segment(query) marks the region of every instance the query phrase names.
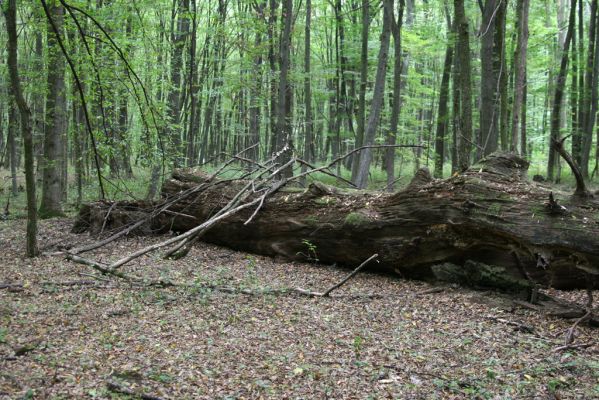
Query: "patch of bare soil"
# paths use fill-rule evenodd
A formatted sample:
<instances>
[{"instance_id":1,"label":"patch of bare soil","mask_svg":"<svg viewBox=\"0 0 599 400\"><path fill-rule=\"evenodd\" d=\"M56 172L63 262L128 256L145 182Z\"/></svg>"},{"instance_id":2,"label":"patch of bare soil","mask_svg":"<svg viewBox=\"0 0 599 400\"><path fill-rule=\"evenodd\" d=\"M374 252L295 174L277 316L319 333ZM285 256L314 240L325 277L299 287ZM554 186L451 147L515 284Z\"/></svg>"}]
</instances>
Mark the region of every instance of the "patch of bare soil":
<instances>
[{"instance_id":1,"label":"patch of bare soil","mask_svg":"<svg viewBox=\"0 0 599 400\"><path fill-rule=\"evenodd\" d=\"M184 288L160 288L132 285L111 277L94 278L94 269L67 261L60 255L46 255L33 260L23 258L24 221L0 222L0 398L105 399L221 399L492 398L527 398L586 399L599 397L599 354L597 346L568 352L556 352L572 322L517 307L500 294L445 286L440 292L427 284L362 272L328 298L310 298L293 294L242 294L243 289L259 290L301 287L320 292L342 279L349 271L329 266L283 262L199 243L186 258L168 262L155 255L144 256L122 268L129 275L189 284ZM40 241L48 254L58 248L93 240L85 235L69 235L71 220L55 220L41 223ZM131 251L164 238L137 237L120 240L89 255L96 260L113 261ZM596 341L597 331L582 325L575 341L583 343ZM583 293L574 292L562 295L584 302ZM228 287L232 291L214 290L207 286Z\"/></svg>"}]
</instances>

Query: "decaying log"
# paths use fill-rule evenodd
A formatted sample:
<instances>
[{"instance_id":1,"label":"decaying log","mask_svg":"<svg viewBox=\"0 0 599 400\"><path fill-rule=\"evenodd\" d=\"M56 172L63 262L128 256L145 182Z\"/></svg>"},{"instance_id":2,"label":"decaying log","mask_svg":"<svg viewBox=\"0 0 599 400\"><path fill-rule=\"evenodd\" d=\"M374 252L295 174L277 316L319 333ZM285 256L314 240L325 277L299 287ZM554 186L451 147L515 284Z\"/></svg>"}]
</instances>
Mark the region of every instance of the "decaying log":
<instances>
[{"instance_id":1,"label":"decaying log","mask_svg":"<svg viewBox=\"0 0 599 400\"><path fill-rule=\"evenodd\" d=\"M336 263L355 266L374 253L378 253L379 267L412 278L440 278L446 280L512 289L529 287L531 281L561 289L586 288L589 281L597 288L599 280L599 205L591 199L582 203L560 194L550 196L553 206L549 207L550 190L525 179L528 162L518 156L507 154L493 154L463 173L444 180L430 180L424 171L406 189L393 194L342 190L314 183L307 189L284 187L266 199L260 210L249 223L243 224L254 214L255 206L246 208L213 225L202 240L250 252L296 260L305 259L307 254L323 263ZM172 204L169 213L161 213L150 219L143 232L188 231L210 218L232 199L246 182L235 181L222 185L211 185L203 191ZM93 203L83 210L76 227L88 226L97 232L105 224L106 229L132 223L141 216L124 218L131 203L116 207L103 203ZM202 183L206 175L185 170L175 172L162 188L162 198L171 198ZM152 212L147 204L138 204L134 212ZM556 199L568 212L555 213ZM257 193L244 201L253 201L262 194ZM108 207L116 218L106 217Z\"/></svg>"}]
</instances>

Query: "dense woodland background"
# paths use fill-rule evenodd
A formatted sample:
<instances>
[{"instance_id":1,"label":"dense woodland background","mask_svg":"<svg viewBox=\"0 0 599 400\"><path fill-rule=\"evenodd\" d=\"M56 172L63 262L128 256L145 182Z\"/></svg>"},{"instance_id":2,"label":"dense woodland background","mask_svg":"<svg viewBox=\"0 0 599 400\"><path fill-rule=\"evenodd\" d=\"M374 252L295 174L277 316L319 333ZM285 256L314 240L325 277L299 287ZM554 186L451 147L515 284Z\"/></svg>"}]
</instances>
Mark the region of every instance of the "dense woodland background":
<instances>
[{"instance_id":1,"label":"dense woodland background","mask_svg":"<svg viewBox=\"0 0 599 400\"><path fill-rule=\"evenodd\" d=\"M567 137L567 146L587 179L596 176L599 157L596 125L599 60L596 0L373 0L174 0L170 1L122 0L75 1L45 0L34 2L3 0L1 40L10 44L0 55L0 164L6 169L3 191L16 194L22 186L22 166L26 164L28 137L31 133L32 171L37 176L41 217L64 214L65 204L80 204L84 198L138 196L154 197L161 179L175 167L219 164L225 156L255 145L244 156L258 161L276 154L283 162L294 153L313 165L328 161L361 146L387 145L367 148L340 163L337 171L360 187L394 188L399 178L422 166L429 166L439 178L464 169L482 156L498 150L519 152L532 162L531 172L557 181L570 170L561 171L559 157L551 148L551 140ZM12 49L19 55L13 69L9 68ZM23 93L14 97L16 84L20 85Z\"/></svg>"}]
</instances>

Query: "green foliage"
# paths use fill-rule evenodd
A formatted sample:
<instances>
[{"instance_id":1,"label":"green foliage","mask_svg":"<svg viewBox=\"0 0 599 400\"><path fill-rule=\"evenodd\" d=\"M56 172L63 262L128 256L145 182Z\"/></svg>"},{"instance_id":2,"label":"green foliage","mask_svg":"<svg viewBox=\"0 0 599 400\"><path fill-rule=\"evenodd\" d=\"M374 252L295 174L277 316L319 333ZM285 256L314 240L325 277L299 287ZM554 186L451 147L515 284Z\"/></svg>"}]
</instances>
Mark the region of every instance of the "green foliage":
<instances>
[{"instance_id":1,"label":"green foliage","mask_svg":"<svg viewBox=\"0 0 599 400\"><path fill-rule=\"evenodd\" d=\"M302 239L302 245L304 245L306 249L306 252L298 252L297 255L300 255L305 257L309 262L313 262L315 263L319 262L318 256L317 253L317 246L313 243L310 241L306 239Z\"/></svg>"}]
</instances>

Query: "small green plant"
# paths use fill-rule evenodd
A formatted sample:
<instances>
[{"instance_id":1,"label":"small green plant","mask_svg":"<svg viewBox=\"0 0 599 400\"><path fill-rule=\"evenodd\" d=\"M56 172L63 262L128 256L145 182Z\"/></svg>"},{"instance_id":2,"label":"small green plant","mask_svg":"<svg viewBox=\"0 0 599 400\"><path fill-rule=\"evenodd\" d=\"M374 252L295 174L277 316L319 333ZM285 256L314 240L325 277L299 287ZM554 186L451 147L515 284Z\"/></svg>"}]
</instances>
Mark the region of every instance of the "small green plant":
<instances>
[{"instance_id":1,"label":"small green plant","mask_svg":"<svg viewBox=\"0 0 599 400\"><path fill-rule=\"evenodd\" d=\"M359 356L363 347L364 340L360 335L356 335L354 338L353 344L354 352L357 358L359 358Z\"/></svg>"},{"instance_id":2,"label":"small green plant","mask_svg":"<svg viewBox=\"0 0 599 400\"><path fill-rule=\"evenodd\" d=\"M246 272L246 276L244 280L244 284L248 287L253 287L257 286L258 282L258 278L256 272L256 260L253 256L248 256L247 259Z\"/></svg>"},{"instance_id":3,"label":"small green plant","mask_svg":"<svg viewBox=\"0 0 599 400\"><path fill-rule=\"evenodd\" d=\"M305 257L308 261L316 263L319 262L318 256L316 252L317 248L315 244L306 239L302 239L302 244L306 247L307 253L301 252L296 253L296 255L300 255Z\"/></svg>"}]
</instances>

